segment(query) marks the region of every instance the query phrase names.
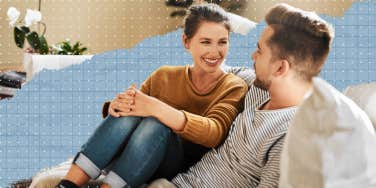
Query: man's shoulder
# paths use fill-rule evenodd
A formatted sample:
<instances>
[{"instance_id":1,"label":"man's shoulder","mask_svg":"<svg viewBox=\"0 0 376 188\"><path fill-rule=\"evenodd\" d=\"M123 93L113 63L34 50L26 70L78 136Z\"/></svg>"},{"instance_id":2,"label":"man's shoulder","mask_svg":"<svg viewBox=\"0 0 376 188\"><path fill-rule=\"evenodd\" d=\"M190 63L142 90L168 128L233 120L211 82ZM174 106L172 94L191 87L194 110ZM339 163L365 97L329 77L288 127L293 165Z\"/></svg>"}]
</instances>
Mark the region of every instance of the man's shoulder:
<instances>
[{"instance_id":1,"label":"man's shoulder","mask_svg":"<svg viewBox=\"0 0 376 188\"><path fill-rule=\"evenodd\" d=\"M258 107L269 98L269 93L266 91L259 88L258 88L252 84L248 86L248 90L245 96L245 103L244 105L245 109L252 110L250 111L255 111L257 107Z\"/></svg>"}]
</instances>

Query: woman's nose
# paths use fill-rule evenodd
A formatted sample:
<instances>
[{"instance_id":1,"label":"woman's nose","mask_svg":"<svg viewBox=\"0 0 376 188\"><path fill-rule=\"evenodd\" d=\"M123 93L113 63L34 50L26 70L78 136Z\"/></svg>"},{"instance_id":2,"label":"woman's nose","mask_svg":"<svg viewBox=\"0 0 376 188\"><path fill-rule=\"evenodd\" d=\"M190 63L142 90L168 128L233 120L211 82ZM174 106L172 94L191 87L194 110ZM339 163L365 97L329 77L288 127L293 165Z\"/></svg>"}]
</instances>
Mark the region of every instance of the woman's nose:
<instances>
[{"instance_id":1,"label":"woman's nose","mask_svg":"<svg viewBox=\"0 0 376 188\"><path fill-rule=\"evenodd\" d=\"M210 50L210 52L214 55L220 55L223 50L223 48L221 46L213 45Z\"/></svg>"}]
</instances>

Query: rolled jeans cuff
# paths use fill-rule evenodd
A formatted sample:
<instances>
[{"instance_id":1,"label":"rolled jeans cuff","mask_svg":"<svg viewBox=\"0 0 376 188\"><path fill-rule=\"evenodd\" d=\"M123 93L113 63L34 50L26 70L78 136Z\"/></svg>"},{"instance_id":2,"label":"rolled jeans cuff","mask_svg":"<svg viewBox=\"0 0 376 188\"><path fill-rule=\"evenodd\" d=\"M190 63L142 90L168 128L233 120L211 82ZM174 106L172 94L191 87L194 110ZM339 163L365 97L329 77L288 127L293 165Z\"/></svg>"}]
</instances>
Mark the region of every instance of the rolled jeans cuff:
<instances>
[{"instance_id":1,"label":"rolled jeans cuff","mask_svg":"<svg viewBox=\"0 0 376 188\"><path fill-rule=\"evenodd\" d=\"M78 153L73 162L75 164L81 168L85 173L93 179L95 179L99 177L101 173L101 170L87 157L82 153Z\"/></svg>"},{"instance_id":2,"label":"rolled jeans cuff","mask_svg":"<svg viewBox=\"0 0 376 188\"><path fill-rule=\"evenodd\" d=\"M118 175L112 171L110 171L108 175L107 175L103 181L109 185L110 185L111 188L121 188L128 187L126 182Z\"/></svg>"}]
</instances>

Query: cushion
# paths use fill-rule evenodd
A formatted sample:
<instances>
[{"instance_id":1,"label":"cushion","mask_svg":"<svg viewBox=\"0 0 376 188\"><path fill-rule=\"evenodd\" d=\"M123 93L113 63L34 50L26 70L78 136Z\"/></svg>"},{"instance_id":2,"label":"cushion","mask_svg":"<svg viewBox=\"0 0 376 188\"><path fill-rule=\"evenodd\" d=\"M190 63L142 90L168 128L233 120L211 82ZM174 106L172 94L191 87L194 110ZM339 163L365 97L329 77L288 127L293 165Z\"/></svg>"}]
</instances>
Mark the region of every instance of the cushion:
<instances>
[{"instance_id":1,"label":"cushion","mask_svg":"<svg viewBox=\"0 0 376 188\"><path fill-rule=\"evenodd\" d=\"M375 129L376 129L376 82L374 83L362 84L353 86L349 86L344 92L345 95L351 99L363 110L364 110L369 117Z\"/></svg>"},{"instance_id":2,"label":"cushion","mask_svg":"<svg viewBox=\"0 0 376 188\"><path fill-rule=\"evenodd\" d=\"M223 70L228 73L231 73L243 79L247 84L249 88L253 83L255 77L255 73L253 69L246 67L241 67L229 66L224 63L221 66L222 70Z\"/></svg>"},{"instance_id":3,"label":"cushion","mask_svg":"<svg viewBox=\"0 0 376 188\"><path fill-rule=\"evenodd\" d=\"M154 180L148 187L149 188L178 188L175 185L166 179L156 179L158 180Z\"/></svg>"},{"instance_id":4,"label":"cushion","mask_svg":"<svg viewBox=\"0 0 376 188\"><path fill-rule=\"evenodd\" d=\"M281 167L280 188L298 187L313 188L331 187L346 188L360 187L364 188L371 187L376 187L376 135L371 122L363 110L362 110L352 101L322 79L315 78L313 82L314 87L312 93L303 101L290 125L289 130L286 136L285 143L281 158Z\"/></svg>"}]
</instances>

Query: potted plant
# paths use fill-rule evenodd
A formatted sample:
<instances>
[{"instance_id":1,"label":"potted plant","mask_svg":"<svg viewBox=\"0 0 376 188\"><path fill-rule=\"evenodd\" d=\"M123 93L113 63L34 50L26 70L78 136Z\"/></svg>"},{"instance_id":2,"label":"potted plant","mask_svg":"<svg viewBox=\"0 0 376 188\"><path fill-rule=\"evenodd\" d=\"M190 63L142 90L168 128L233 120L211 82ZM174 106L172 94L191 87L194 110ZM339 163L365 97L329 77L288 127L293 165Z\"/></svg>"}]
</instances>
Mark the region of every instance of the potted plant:
<instances>
[{"instance_id":1,"label":"potted plant","mask_svg":"<svg viewBox=\"0 0 376 188\"><path fill-rule=\"evenodd\" d=\"M27 9L26 14L23 20L19 20L20 12L14 7L9 7L7 14L9 21L9 25L14 28L14 38L16 46L22 49L25 47L25 40L30 46L26 48L23 60L23 65L26 72L26 79L27 81L31 80L34 75L44 69L50 69L55 70L62 69L71 65L80 63L92 57L92 55L83 55L89 48L82 46L81 42L77 42L72 45L68 39L54 45L49 46L45 37L46 29L46 25L42 21L42 16L40 12L36 10ZM32 31L30 27L35 24L41 24L43 27L43 31L40 35L36 31Z\"/></svg>"}]
</instances>

